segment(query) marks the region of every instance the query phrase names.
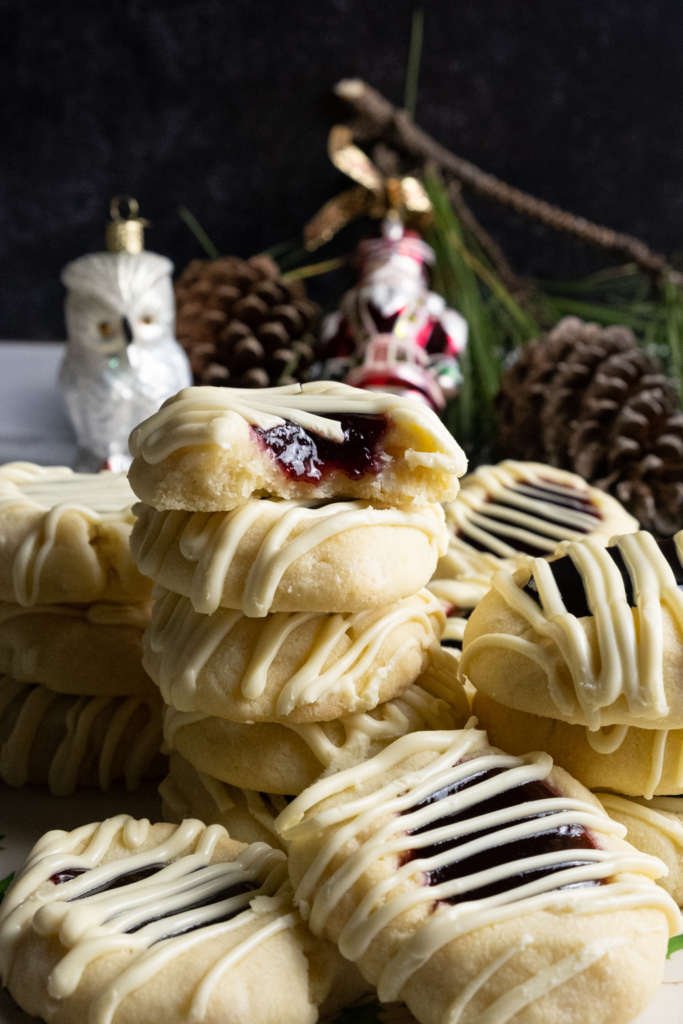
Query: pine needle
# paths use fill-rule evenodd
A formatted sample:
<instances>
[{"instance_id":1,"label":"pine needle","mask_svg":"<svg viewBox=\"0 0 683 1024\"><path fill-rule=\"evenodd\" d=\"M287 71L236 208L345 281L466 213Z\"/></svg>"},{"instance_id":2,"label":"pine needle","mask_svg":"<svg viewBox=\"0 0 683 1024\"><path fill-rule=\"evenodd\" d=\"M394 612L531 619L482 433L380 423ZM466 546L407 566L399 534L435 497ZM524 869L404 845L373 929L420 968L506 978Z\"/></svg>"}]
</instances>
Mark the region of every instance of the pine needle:
<instances>
[{"instance_id":1,"label":"pine needle","mask_svg":"<svg viewBox=\"0 0 683 1024\"><path fill-rule=\"evenodd\" d=\"M191 211L184 205L179 207L178 211L179 215L194 236L206 255L211 259L215 259L219 257L220 253L208 234Z\"/></svg>"},{"instance_id":2,"label":"pine needle","mask_svg":"<svg viewBox=\"0 0 683 1024\"><path fill-rule=\"evenodd\" d=\"M532 314L521 306L502 282L478 243L459 219L442 182L434 173L427 173L424 183L433 208L433 221L429 237L436 259L432 283L451 306L459 310L468 322L469 340L460 362L463 378L458 395L446 412L446 422L470 454L476 452L481 456L490 442L494 420L494 401L499 389L502 370L506 357L515 347L538 333L539 327Z\"/></svg>"},{"instance_id":3,"label":"pine needle","mask_svg":"<svg viewBox=\"0 0 683 1024\"><path fill-rule=\"evenodd\" d=\"M340 268L348 263L345 257L338 257L310 264L305 264L283 273L282 277L284 281L289 282L319 276Z\"/></svg>"}]
</instances>

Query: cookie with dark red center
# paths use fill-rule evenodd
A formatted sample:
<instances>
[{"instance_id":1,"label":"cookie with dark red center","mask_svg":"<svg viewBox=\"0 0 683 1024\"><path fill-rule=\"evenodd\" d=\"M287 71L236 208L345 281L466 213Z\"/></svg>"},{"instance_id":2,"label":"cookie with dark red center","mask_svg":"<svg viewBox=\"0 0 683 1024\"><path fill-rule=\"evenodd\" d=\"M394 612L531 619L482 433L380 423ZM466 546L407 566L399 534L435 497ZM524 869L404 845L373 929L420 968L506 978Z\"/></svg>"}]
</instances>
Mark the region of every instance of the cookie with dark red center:
<instances>
[{"instance_id":1,"label":"cookie with dark red center","mask_svg":"<svg viewBox=\"0 0 683 1024\"><path fill-rule=\"evenodd\" d=\"M524 1020L525 1024L584 1024L586 1007L591 1007L591 1024L631 1020L651 997L661 978L667 940L679 927L679 912L672 899L651 880L665 871L661 862L636 851L620 838L624 831L607 817L596 799L542 754L516 758L489 746L484 732L465 731L415 733L399 740L363 765L322 779L284 809L276 824L288 847L296 901L314 933L331 939L375 986L382 1001L403 1000L421 1024L457 1019L464 1022Z\"/></svg>"},{"instance_id":2,"label":"cookie with dark red center","mask_svg":"<svg viewBox=\"0 0 683 1024\"><path fill-rule=\"evenodd\" d=\"M517 710L597 730L611 726L651 730L683 729L683 568L683 531L661 543L644 530L613 539L607 547L597 537L561 544L552 560L532 559L513 575L501 571L494 579L491 588L472 613L465 631L461 669L475 688L501 704Z\"/></svg>"},{"instance_id":3,"label":"cookie with dark red center","mask_svg":"<svg viewBox=\"0 0 683 1024\"><path fill-rule=\"evenodd\" d=\"M638 524L615 499L589 484L577 475L538 463L507 460L496 465L482 466L463 479L458 497L446 509L450 533L449 550L439 563L435 576L449 585L450 603L472 609L487 590L494 574L504 568L512 571L528 557L549 557L560 542L590 536L601 536L606 541L615 535L636 531Z\"/></svg>"},{"instance_id":4,"label":"cookie with dark red center","mask_svg":"<svg viewBox=\"0 0 683 1024\"><path fill-rule=\"evenodd\" d=\"M248 1024L315 1024L322 1008L335 1010L362 991L362 982L328 944L312 939L292 906L284 853L260 842L247 846L230 839L224 828L189 819L178 825L156 824L122 815L69 832L51 831L39 841L0 905L0 977L21 1007L32 1015L61 1022L88 1020L94 1024L125 1024L148 1021Z\"/></svg>"},{"instance_id":5,"label":"cookie with dark red center","mask_svg":"<svg viewBox=\"0 0 683 1024\"><path fill-rule=\"evenodd\" d=\"M404 504L408 501L437 502L452 500L458 492L458 479L466 470L466 458L459 445L434 413L422 403L408 398L353 388L340 382L324 381L269 389L191 388L180 392L132 432L130 444L134 459L130 473L131 484L141 500L158 509L229 510L257 496L305 500L356 498L383 504Z\"/></svg>"}]
</instances>

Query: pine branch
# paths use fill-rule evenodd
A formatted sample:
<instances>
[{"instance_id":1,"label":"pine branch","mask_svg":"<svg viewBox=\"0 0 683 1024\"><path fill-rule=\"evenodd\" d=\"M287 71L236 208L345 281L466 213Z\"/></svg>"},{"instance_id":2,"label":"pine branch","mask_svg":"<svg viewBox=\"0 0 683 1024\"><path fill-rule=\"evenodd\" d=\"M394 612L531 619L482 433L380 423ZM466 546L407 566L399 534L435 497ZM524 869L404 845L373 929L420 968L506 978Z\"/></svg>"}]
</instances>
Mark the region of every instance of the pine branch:
<instances>
[{"instance_id":1,"label":"pine branch","mask_svg":"<svg viewBox=\"0 0 683 1024\"><path fill-rule=\"evenodd\" d=\"M509 184L450 151L415 124L407 111L396 107L376 90L360 79L345 79L335 86L335 93L350 106L353 115L350 126L359 141L379 139L420 163L431 162L466 186L481 195L560 232L565 233L632 261L646 272L679 284L683 283L683 275L674 269L663 255L654 251L638 237L616 231L578 216Z\"/></svg>"}]
</instances>

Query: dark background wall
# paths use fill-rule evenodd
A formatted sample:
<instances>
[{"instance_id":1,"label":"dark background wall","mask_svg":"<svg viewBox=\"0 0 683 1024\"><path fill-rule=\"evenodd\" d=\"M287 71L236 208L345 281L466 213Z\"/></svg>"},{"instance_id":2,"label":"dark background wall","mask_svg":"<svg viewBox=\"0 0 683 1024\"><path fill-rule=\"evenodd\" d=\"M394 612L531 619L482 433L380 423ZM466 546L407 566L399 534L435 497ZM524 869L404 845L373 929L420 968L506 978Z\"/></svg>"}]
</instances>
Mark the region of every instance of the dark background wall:
<instances>
[{"instance_id":1,"label":"dark background wall","mask_svg":"<svg viewBox=\"0 0 683 1024\"><path fill-rule=\"evenodd\" d=\"M70 258L101 247L108 197L119 191L134 193L153 224L148 246L172 257L180 267L198 250L177 214L178 204L188 204L224 250L246 255L296 234L304 221L342 181L325 159L329 88L340 77L361 75L400 103L413 3L402 0L295 0L276 4L247 0L118 0L114 3L8 0L0 3L3 39L0 69L4 163L0 195L0 337L46 338L62 335L60 269ZM417 119L432 133L463 155L520 186L618 228L638 233L663 251L676 251L683 236L683 143L681 117L683 86L683 5L679 0L478 0L428 3ZM551 275L573 273L591 266L589 254L486 210L520 270Z\"/></svg>"}]
</instances>

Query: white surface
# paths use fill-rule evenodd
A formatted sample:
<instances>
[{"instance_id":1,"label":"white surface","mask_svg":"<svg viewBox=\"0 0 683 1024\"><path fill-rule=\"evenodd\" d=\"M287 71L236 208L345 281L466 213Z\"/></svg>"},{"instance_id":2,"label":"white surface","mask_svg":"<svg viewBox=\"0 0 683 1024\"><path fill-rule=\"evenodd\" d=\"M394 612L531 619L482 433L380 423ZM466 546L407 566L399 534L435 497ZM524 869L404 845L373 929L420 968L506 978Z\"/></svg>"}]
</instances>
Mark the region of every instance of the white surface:
<instances>
[{"instance_id":1,"label":"white surface","mask_svg":"<svg viewBox=\"0 0 683 1024\"><path fill-rule=\"evenodd\" d=\"M65 413L57 383L57 375L63 352L63 345L55 343L33 342L0 342L0 463L14 460L33 461L48 464L74 465L76 453L75 439Z\"/></svg>"}]
</instances>

